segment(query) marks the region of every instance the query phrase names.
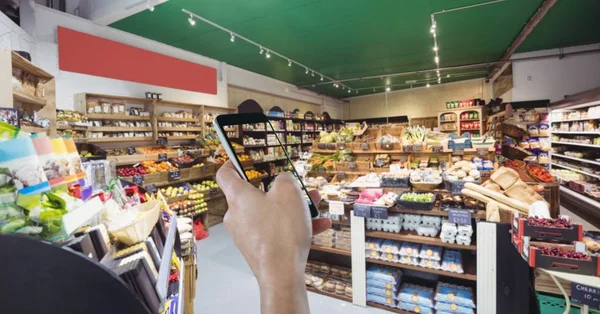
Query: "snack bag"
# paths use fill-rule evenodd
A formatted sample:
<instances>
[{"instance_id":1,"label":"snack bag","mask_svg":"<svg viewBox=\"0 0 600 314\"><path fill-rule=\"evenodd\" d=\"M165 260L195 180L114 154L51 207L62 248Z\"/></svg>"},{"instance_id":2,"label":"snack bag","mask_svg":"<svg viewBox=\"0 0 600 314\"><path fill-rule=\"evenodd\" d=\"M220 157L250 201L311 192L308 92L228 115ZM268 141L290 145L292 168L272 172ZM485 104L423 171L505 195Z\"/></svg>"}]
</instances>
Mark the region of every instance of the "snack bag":
<instances>
[{"instance_id":1,"label":"snack bag","mask_svg":"<svg viewBox=\"0 0 600 314\"><path fill-rule=\"evenodd\" d=\"M64 173L63 175L59 172L60 168L60 164L53 150L50 138L46 137L39 137L32 140L33 144L38 155L41 164L51 187L54 187L64 183Z\"/></svg>"},{"instance_id":2,"label":"snack bag","mask_svg":"<svg viewBox=\"0 0 600 314\"><path fill-rule=\"evenodd\" d=\"M66 183L72 183L77 181L77 175L75 171L75 167L71 164L68 152L63 138L52 138L51 141L52 148L54 152L56 160L57 165L56 170L58 171L58 175L63 177Z\"/></svg>"},{"instance_id":3,"label":"snack bag","mask_svg":"<svg viewBox=\"0 0 600 314\"><path fill-rule=\"evenodd\" d=\"M29 138L21 138L0 142L0 168L8 168L18 191L23 194L32 194L44 192L50 190L50 185L41 165L31 139Z\"/></svg>"}]
</instances>

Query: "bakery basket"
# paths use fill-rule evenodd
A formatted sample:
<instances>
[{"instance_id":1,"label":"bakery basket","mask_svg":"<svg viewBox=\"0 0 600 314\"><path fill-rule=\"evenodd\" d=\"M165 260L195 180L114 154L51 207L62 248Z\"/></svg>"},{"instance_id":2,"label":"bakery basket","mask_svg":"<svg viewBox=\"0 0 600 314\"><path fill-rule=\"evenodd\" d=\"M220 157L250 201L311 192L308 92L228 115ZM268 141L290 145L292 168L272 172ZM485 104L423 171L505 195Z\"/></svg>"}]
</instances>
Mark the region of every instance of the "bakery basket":
<instances>
[{"instance_id":1,"label":"bakery basket","mask_svg":"<svg viewBox=\"0 0 600 314\"><path fill-rule=\"evenodd\" d=\"M158 220L160 215L160 201L149 201L151 202L144 203L140 205L140 213L136 219L127 226L114 230L109 230L109 233L115 238L126 245L132 245L144 241L150 234Z\"/></svg>"},{"instance_id":2,"label":"bakery basket","mask_svg":"<svg viewBox=\"0 0 600 314\"><path fill-rule=\"evenodd\" d=\"M432 210L434 206L437 196L435 193L431 193L435 195L434 196L431 202L421 202L409 201L401 200L402 195L412 192L404 192L397 198L396 202L399 207L408 208L406 209L423 210Z\"/></svg>"},{"instance_id":3,"label":"bakery basket","mask_svg":"<svg viewBox=\"0 0 600 314\"><path fill-rule=\"evenodd\" d=\"M503 156L510 159L517 160L522 160L532 155L532 153L525 150L521 148L507 145L503 145L502 148L502 156Z\"/></svg>"},{"instance_id":4,"label":"bakery basket","mask_svg":"<svg viewBox=\"0 0 600 314\"><path fill-rule=\"evenodd\" d=\"M416 182L411 179L410 182L414 189L420 191L431 191L436 189L442 182L442 180L438 181L440 182L429 183L431 182L424 183L426 182Z\"/></svg>"},{"instance_id":5,"label":"bakery basket","mask_svg":"<svg viewBox=\"0 0 600 314\"><path fill-rule=\"evenodd\" d=\"M507 123L502 123L500 128L503 135L518 139L528 134L528 131L515 125Z\"/></svg>"}]
</instances>

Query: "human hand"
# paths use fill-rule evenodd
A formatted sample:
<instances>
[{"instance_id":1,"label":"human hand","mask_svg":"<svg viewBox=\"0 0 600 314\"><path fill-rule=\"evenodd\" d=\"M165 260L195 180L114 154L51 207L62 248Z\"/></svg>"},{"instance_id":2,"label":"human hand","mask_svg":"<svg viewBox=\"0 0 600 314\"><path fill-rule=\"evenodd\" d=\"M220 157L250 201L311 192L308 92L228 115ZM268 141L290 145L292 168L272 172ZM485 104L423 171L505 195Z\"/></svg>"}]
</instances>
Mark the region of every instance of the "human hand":
<instances>
[{"instance_id":1,"label":"human hand","mask_svg":"<svg viewBox=\"0 0 600 314\"><path fill-rule=\"evenodd\" d=\"M229 160L222 166L217 174L217 180L227 199L229 207L224 219L225 226L231 235L235 244L239 249L257 278L261 291L261 302L264 313L308 313L308 306L304 281L304 273L312 236L331 228L331 222L329 218L312 219L303 193L295 177L288 173L282 173L276 177L272 189L266 194L241 178ZM310 196L316 204L321 200L318 191L311 191Z\"/></svg>"}]
</instances>

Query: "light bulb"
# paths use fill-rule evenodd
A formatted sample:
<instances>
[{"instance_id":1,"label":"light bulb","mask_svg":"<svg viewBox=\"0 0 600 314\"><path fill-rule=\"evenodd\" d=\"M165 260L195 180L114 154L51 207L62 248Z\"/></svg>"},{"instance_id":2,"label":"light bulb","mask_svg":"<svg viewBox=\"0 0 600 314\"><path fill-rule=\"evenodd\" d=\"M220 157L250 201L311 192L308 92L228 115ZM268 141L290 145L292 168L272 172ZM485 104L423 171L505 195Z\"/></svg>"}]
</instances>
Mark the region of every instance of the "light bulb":
<instances>
[{"instance_id":1,"label":"light bulb","mask_svg":"<svg viewBox=\"0 0 600 314\"><path fill-rule=\"evenodd\" d=\"M320 80L323 81L324 79L322 75L321 76Z\"/></svg>"},{"instance_id":2,"label":"light bulb","mask_svg":"<svg viewBox=\"0 0 600 314\"><path fill-rule=\"evenodd\" d=\"M359 91L357 90L359 89L355 90L355 92L357 95Z\"/></svg>"},{"instance_id":3,"label":"light bulb","mask_svg":"<svg viewBox=\"0 0 600 314\"><path fill-rule=\"evenodd\" d=\"M155 6L150 6L149 4L148 9L150 12L153 12L155 8L153 7Z\"/></svg>"},{"instance_id":4,"label":"light bulb","mask_svg":"<svg viewBox=\"0 0 600 314\"><path fill-rule=\"evenodd\" d=\"M430 84L428 82L426 86L428 89L430 86Z\"/></svg>"},{"instance_id":5,"label":"light bulb","mask_svg":"<svg viewBox=\"0 0 600 314\"><path fill-rule=\"evenodd\" d=\"M386 88L386 92L390 92L391 91L391 87L387 86Z\"/></svg>"},{"instance_id":6,"label":"light bulb","mask_svg":"<svg viewBox=\"0 0 600 314\"><path fill-rule=\"evenodd\" d=\"M438 47L436 46L434 46L433 49L434 52L437 52L438 51Z\"/></svg>"},{"instance_id":7,"label":"light bulb","mask_svg":"<svg viewBox=\"0 0 600 314\"><path fill-rule=\"evenodd\" d=\"M439 85L441 83L441 79L439 77L437 81Z\"/></svg>"},{"instance_id":8,"label":"light bulb","mask_svg":"<svg viewBox=\"0 0 600 314\"><path fill-rule=\"evenodd\" d=\"M351 93L351 91L352 90L348 89L348 93Z\"/></svg>"},{"instance_id":9,"label":"light bulb","mask_svg":"<svg viewBox=\"0 0 600 314\"><path fill-rule=\"evenodd\" d=\"M306 67L305 69L305 74L308 74L309 72L309 71Z\"/></svg>"},{"instance_id":10,"label":"light bulb","mask_svg":"<svg viewBox=\"0 0 600 314\"><path fill-rule=\"evenodd\" d=\"M292 65L291 59L290 61L288 58L288 66L291 67Z\"/></svg>"},{"instance_id":11,"label":"light bulb","mask_svg":"<svg viewBox=\"0 0 600 314\"><path fill-rule=\"evenodd\" d=\"M268 50L267 49L266 56L267 59L271 57L271 56Z\"/></svg>"},{"instance_id":12,"label":"light bulb","mask_svg":"<svg viewBox=\"0 0 600 314\"><path fill-rule=\"evenodd\" d=\"M446 78L450 78L450 74L449 73L446 77Z\"/></svg>"},{"instance_id":13,"label":"light bulb","mask_svg":"<svg viewBox=\"0 0 600 314\"><path fill-rule=\"evenodd\" d=\"M262 55L264 51L262 47L260 47L260 52L258 52Z\"/></svg>"},{"instance_id":14,"label":"light bulb","mask_svg":"<svg viewBox=\"0 0 600 314\"><path fill-rule=\"evenodd\" d=\"M315 76L314 71L311 73L312 78L313 77Z\"/></svg>"},{"instance_id":15,"label":"light bulb","mask_svg":"<svg viewBox=\"0 0 600 314\"><path fill-rule=\"evenodd\" d=\"M191 25L194 26L196 23L193 17L194 16L190 14L190 16L188 20Z\"/></svg>"},{"instance_id":16,"label":"light bulb","mask_svg":"<svg viewBox=\"0 0 600 314\"><path fill-rule=\"evenodd\" d=\"M235 41L235 37L233 33L230 33L231 37L230 36L230 41L233 42Z\"/></svg>"},{"instance_id":17,"label":"light bulb","mask_svg":"<svg viewBox=\"0 0 600 314\"><path fill-rule=\"evenodd\" d=\"M438 64L439 64L439 58L437 55L434 59L435 63Z\"/></svg>"},{"instance_id":18,"label":"light bulb","mask_svg":"<svg viewBox=\"0 0 600 314\"><path fill-rule=\"evenodd\" d=\"M430 30L431 33L435 33L435 28L432 26Z\"/></svg>"}]
</instances>

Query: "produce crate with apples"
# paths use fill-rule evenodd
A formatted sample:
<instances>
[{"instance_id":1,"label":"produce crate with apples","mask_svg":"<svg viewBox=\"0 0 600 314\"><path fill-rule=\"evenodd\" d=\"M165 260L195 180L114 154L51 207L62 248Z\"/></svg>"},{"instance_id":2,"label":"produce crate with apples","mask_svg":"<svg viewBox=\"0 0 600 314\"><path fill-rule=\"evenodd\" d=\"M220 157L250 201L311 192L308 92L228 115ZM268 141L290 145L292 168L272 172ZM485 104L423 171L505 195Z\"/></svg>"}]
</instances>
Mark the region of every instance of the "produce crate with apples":
<instances>
[{"instance_id":1,"label":"produce crate with apples","mask_svg":"<svg viewBox=\"0 0 600 314\"><path fill-rule=\"evenodd\" d=\"M193 178L200 178L207 177L211 176L215 174L215 164L213 163L207 162L203 162L195 165L190 168L190 177Z\"/></svg>"},{"instance_id":2,"label":"produce crate with apples","mask_svg":"<svg viewBox=\"0 0 600 314\"><path fill-rule=\"evenodd\" d=\"M522 256L532 268L539 268L582 275L600 276L600 264L597 256L590 256L583 252L577 252L574 245L568 245L552 243L538 242L534 242L528 237L522 237ZM585 251L585 245L582 245Z\"/></svg>"},{"instance_id":3,"label":"produce crate with apples","mask_svg":"<svg viewBox=\"0 0 600 314\"><path fill-rule=\"evenodd\" d=\"M534 217L527 217L518 213L514 213L512 227L512 231L518 238L529 237L534 240L554 242L569 243L577 241L582 241L583 235L583 226L578 224L572 224L568 219L564 218L549 219Z\"/></svg>"},{"instance_id":4,"label":"produce crate with apples","mask_svg":"<svg viewBox=\"0 0 600 314\"><path fill-rule=\"evenodd\" d=\"M169 162L174 165L181 169L184 168L189 168L197 164L201 163L202 159L202 157L195 157L188 153L185 153L181 155L176 157L169 158Z\"/></svg>"}]
</instances>

